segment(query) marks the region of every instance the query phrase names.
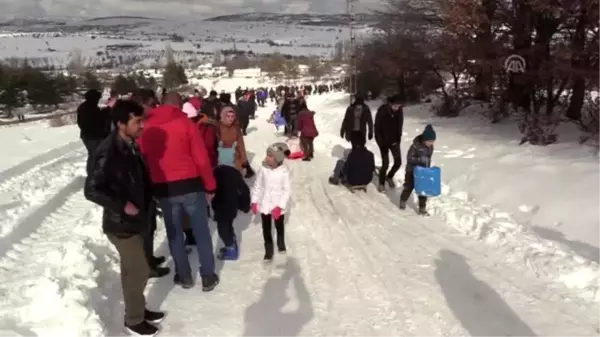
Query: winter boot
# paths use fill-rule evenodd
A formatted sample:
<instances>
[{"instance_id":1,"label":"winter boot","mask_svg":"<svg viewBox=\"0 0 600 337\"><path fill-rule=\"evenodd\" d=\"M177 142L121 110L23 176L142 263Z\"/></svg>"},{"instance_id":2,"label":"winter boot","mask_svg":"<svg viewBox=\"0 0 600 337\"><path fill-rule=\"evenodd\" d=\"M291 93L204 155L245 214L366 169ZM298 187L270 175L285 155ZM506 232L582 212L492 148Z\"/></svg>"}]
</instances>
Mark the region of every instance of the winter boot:
<instances>
[{"instance_id":1,"label":"winter boot","mask_svg":"<svg viewBox=\"0 0 600 337\"><path fill-rule=\"evenodd\" d=\"M201 276L202 282L202 291L205 292L210 292L220 283L218 275L214 274L211 275L203 275Z\"/></svg>"},{"instance_id":2,"label":"winter boot","mask_svg":"<svg viewBox=\"0 0 600 337\"><path fill-rule=\"evenodd\" d=\"M282 254L285 254L287 250L286 247L285 240L284 242L283 238L278 238L277 241L278 252Z\"/></svg>"},{"instance_id":3,"label":"winter boot","mask_svg":"<svg viewBox=\"0 0 600 337\"><path fill-rule=\"evenodd\" d=\"M312 160L310 156L306 156L308 157L305 157L301 160L304 161L310 162Z\"/></svg>"},{"instance_id":4,"label":"winter boot","mask_svg":"<svg viewBox=\"0 0 600 337\"><path fill-rule=\"evenodd\" d=\"M239 253L236 245L233 246L225 247L224 246L220 252L221 253L219 257L219 259L224 260L237 260L239 257Z\"/></svg>"},{"instance_id":5,"label":"winter boot","mask_svg":"<svg viewBox=\"0 0 600 337\"><path fill-rule=\"evenodd\" d=\"M142 321L141 323L134 325L125 325L125 333L126 331L129 335L138 336L154 336L158 333L159 329L146 321Z\"/></svg>"},{"instance_id":6,"label":"winter boot","mask_svg":"<svg viewBox=\"0 0 600 337\"><path fill-rule=\"evenodd\" d=\"M396 188L396 184L394 180L392 179L394 178L388 177L386 180L386 181L390 188L394 189Z\"/></svg>"},{"instance_id":7,"label":"winter boot","mask_svg":"<svg viewBox=\"0 0 600 337\"><path fill-rule=\"evenodd\" d=\"M268 261L272 261L274 253L274 249L272 244L266 244L265 247L265 254L263 260Z\"/></svg>"},{"instance_id":8,"label":"winter boot","mask_svg":"<svg viewBox=\"0 0 600 337\"><path fill-rule=\"evenodd\" d=\"M163 256L152 256L150 262L151 266L149 267L153 268L158 266L166 261L166 258Z\"/></svg>"},{"instance_id":9,"label":"winter boot","mask_svg":"<svg viewBox=\"0 0 600 337\"><path fill-rule=\"evenodd\" d=\"M144 320L149 323L155 324L159 324L165 317L166 316L164 312L159 312L151 311L146 309L144 313Z\"/></svg>"},{"instance_id":10,"label":"winter boot","mask_svg":"<svg viewBox=\"0 0 600 337\"><path fill-rule=\"evenodd\" d=\"M159 266L152 268L151 269L149 277L150 278L159 278L168 275L170 272L170 268L166 267L157 267Z\"/></svg>"},{"instance_id":11,"label":"winter boot","mask_svg":"<svg viewBox=\"0 0 600 337\"><path fill-rule=\"evenodd\" d=\"M329 183L333 185L339 185L339 180L332 176L333 177L329 177Z\"/></svg>"},{"instance_id":12,"label":"winter boot","mask_svg":"<svg viewBox=\"0 0 600 337\"><path fill-rule=\"evenodd\" d=\"M185 289L189 289L193 287L194 286L194 282L191 276L185 278L181 278L178 274L175 274L174 279L174 283L177 285L179 285Z\"/></svg>"},{"instance_id":13,"label":"winter boot","mask_svg":"<svg viewBox=\"0 0 600 337\"><path fill-rule=\"evenodd\" d=\"M406 201L401 200L399 204L399 209L404 210L406 209Z\"/></svg>"},{"instance_id":14,"label":"winter boot","mask_svg":"<svg viewBox=\"0 0 600 337\"><path fill-rule=\"evenodd\" d=\"M377 187L378 192L382 192L381 193L385 192L385 185L383 184L379 184Z\"/></svg>"},{"instance_id":15,"label":"winter boot","mask_svg":"<svg viewBox=\"0 0 600 337\"><path fill-rule=\"evenodd\" d=\"M419 207L418 212L419 215L424 216L428 216L430 215L427 211L425 207Z\"/></svg>"}]
</instances>

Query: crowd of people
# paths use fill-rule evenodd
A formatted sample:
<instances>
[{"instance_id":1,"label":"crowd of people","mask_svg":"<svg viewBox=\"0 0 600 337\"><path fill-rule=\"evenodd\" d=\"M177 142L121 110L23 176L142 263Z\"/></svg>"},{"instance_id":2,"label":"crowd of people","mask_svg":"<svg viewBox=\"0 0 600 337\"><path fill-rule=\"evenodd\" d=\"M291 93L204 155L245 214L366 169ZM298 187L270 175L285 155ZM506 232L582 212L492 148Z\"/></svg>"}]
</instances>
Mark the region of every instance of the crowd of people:
<instances>
[{"instance_id":1,"label":"crowd of people","mask_svg":"<svg viewBox=\"0 0 600 337\"><path fill-rule=\"evenodd\" d=\"M77 111L77 122L81 131L80 136L88 152L87 171L84 193L87 199L103 207L102 229L119 254L125 310L125 328L131 335L154 336L158 331L156 324L166 317L163 312L151 311L146 308L144 289L149 278L167 276L171 271L163 266L167 258L154 255L154 239L158 215L163 216L170 253L175 266L174 283L188 289L194 286L194 272L190 267L187 246L195 247L198 254L202 291L211 291L221 282L215 271L215 259L234 260L239 259L239 248L233 224L239 211L260 215L264 242L264 261L272 261L276 247L279 253L286 253L284 220L292 193L290 173L283 161L290 156L290 149L284 141L267 146L264 159L256 172L249 163L244 140L250 120L254 118L257 108L271 98L285 122L285 134L292 138L299 137L305 162L314 158L313 142L318 133L314 118L315 112L308 109L305 96L330 87L281 87L235 90L236 103L231 102L231 94L212 91L207 95L197 90L186 98L175 92L162 92L160 96L150 89L141 89L122 100L112 95L104 108L99 107L101 93L90 89ZM378 190L385 191L385 183L395 188L393 179L401 164L400 150L403 122L402 106L398 97L393 97L379 108L373 123L370 110L362 97L357 97L345 112L340 135L351 142L353 148L336 164L330 183L354 186L368 185L375 170L374 155L365 146L366 140L374 137L381 151L382 165L379 173ZM409 150L405 181L400 203L403 208L413 189L412 168L416 166L429 166L436 132L428 125L424 132L415 139ZM215 255L209 225L211 215L216 223L222 246ZM424 197L419 197L419 213L426 214ZM390 151L395 161L388 172ZM250 187L245 179L254 178L254 183ZM273 240L273 226L277 235Z\"/></svg>"},{"instance_id":2,"label":"crowd of people","mask_svg":"<svg viewBox=\"0 0 600 337\"><path fill-rule=\"evenodd\" d=\"M84 193L87 199L103 207L102 229L119 254L125 310L125 329L132 334L146 336L157 334L157 325L164 317L164 313L145 309L144 289L148 278L165 276L170 273L169 268L161 266L167 258L154 255L154 237L159 212L164 220L170 252L175 265L174 282L184 288L194 287L194 272L189 265L187 245L197 249L203 291L212 291L219 283L219 276L215 273L215 256L209 228L210 212L217 224L218 234L223 244L216 257L225 260L236 260L240 255L233 224L239 210L261 215L266 262L273 259L275 246L271 229L275 227L277 252L286 253L284 219L291 193L290 174L283 162L289 152L285 143L275 143L267 148L262 166L255 172L248 161L244 141L248 126L263 98L254 90L243 90L234 105L229 94L212 91L205 97L199 90L186 98L175 92L163 92L159 97L153 90L142 89L121 100L112 94L104 108L99 107L101 92L89 90L77 111L77 119L81 138L88 152ZM306 103L298 87L281 87L275 97L289 112L290 130L300 130L304 144L312 144L310 126L316 131L310 113L305 118ZM244 179L255 177L251 189ZM307 148L307 158L312 157L312 151Z\"/></svg>"}]
</instances>

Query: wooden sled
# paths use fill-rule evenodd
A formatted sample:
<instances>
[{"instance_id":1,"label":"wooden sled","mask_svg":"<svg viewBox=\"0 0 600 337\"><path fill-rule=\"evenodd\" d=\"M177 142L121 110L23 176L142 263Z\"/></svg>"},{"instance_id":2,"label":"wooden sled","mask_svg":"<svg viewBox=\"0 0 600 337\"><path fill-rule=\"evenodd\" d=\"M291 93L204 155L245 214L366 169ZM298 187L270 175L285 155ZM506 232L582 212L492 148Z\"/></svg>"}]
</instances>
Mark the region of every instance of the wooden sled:
<instances>
[{"instance_id":1,"label":"wooden sled","mask_svg":"<svg viewBox=\"0 0 600 337\"><path fill-rule=\"evenodd\" d=\"M369 185L353 185L355 186L346 185L347 188L353 193L357 191L362 191L366 193L367 191L367 186Z\"/></svg>"}]
</instances>

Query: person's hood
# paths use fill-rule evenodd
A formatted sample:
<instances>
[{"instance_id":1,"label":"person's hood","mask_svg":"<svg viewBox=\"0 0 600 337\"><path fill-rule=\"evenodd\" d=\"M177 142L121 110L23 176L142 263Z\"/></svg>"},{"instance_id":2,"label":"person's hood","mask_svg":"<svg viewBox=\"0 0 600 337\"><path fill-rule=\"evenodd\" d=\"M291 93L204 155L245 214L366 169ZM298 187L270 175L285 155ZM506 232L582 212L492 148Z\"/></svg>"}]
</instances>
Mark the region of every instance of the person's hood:
<instances>
[{"instance_id":1,"label":"person's hood","mask_svg":"<svg viewBox=\"0 0 600 337\"><path fill-rule=\"evenodd\" d=\"M187 119L187 115L179 108L175 106L167 105L162 105L153 109L148 113L148 117L147 119L148 123L156 124L161 125L172 121L178 119Z\"/></svg>"},{"instance_id":2,"label":"person's hood","mask_svg":"<svg viewBox=\"0 0 600 337\"><path fill-rule=\"evenodd\" d=\"M413 145L417 147L424 147L425 145L423 143L422 135L417 135L413 140Z\"/></svg>"}]
</instances>

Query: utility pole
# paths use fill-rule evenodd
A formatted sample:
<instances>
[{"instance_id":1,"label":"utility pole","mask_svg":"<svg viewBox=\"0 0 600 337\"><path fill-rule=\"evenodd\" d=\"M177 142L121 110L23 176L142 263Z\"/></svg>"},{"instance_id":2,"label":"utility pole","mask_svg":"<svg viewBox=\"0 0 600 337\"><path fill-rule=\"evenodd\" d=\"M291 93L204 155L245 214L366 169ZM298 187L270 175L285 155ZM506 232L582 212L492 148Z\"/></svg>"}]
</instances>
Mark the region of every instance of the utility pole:
<instances>
[{"instance_id":1,"label":"utility pole","mask_svg":"<svg viewBox=\"0 0 600 337\"><path fill-rule=\"evenodd\" d=\"M350 94L350 103L352 103L357 92L357 81L356 48L355 44L356 44L355 26L356 22L355 13L355 5L358 0L346 0L346 7L347 13L349 20L348 24L349 34L349 41L346 52L346 57L348 64L348 90Z\"/></svg>"}]
</instances>

